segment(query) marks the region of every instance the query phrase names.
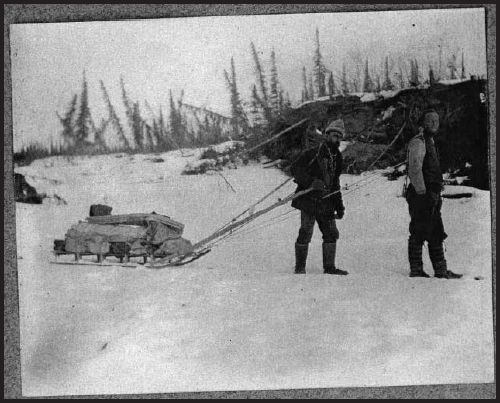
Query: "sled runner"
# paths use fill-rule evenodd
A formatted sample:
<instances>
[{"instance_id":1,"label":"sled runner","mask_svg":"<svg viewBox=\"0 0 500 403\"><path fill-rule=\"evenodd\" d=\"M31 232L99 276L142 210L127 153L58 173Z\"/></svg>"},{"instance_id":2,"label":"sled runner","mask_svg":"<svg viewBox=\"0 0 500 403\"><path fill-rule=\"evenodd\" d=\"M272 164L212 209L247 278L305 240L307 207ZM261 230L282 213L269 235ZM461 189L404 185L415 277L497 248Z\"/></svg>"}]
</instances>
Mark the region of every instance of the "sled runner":
<instances>
[{"instance_id":1,"label":"sled runner","mask_svg":"<svg viewBox=\"0 0 500 403\"><path fill-rule=\"evenodd\" d=\"M131 263L109 262L96 262L85 260L81 259L83 260L73 261L61 261L56 260L49 262L52 264L68 265L89 266L93 266L118 267L116 266L123 267L135 268L138 266L135 264Z\"/></svg>"}]
</instances>

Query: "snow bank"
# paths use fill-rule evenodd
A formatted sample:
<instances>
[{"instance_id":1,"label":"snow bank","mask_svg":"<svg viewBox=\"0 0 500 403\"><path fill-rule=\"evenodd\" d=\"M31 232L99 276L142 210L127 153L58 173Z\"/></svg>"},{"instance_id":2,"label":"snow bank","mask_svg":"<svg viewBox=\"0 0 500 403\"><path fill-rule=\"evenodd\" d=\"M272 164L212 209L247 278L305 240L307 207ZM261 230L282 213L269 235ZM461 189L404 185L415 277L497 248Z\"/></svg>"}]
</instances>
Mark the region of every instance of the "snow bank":
<instances>
[{"instance_id":1,"label":"snow bank","mask_svg":"<svg viewBox=\"0 0 500 403\"><path fill-rule=\"evenodd\" d=\"M397 90L381 90L378 94L384 98L385 99L391 98L394 97L400 93L402 91L399 89Z\"/></svg>"},{"instance_id":2,"label":"snow bank","mask_svg":"<svg viewBox=\"0 0 500 403\"><path fill-rule=\"evenodd\" d=\"M375 101L377 99L377 95L374 93L364 93L361 98L361 102L368 102Z\"/></svg>"},{"instance_id":3,"label":"snow bank","mask_svg":"<svg viewBox=\"0 0 500 403\"><path fill-rule=\"evenodd\" d=\"M223 154L221 153L226 153L232 150L243 147L245 143L241 141L236 141L232 140L215 145L211 146L210 148L214 150L218 153Z\"/></svg>"},{"instance_id":4,"label":"snow bank","mask_svg":"<svg viewBox=\"0 0 500 403\"><path fill-rule=\"evenodd\" d=\"M458 79L440 80L439 83L442 84L448 85L452 85L468 81L470 81L470 79L463 79L458 78Z\"/></svg>"}]
</instances>

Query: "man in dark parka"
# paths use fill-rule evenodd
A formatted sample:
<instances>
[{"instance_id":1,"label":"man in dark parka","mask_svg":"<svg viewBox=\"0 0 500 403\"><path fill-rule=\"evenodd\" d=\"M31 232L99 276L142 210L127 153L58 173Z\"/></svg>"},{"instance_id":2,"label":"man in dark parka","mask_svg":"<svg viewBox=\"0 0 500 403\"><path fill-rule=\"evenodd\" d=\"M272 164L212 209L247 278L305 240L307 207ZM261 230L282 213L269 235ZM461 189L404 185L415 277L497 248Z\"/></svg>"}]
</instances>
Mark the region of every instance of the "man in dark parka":
<instances>
[{"instance_id":1,"label":"man in dark parka","mask_svg":"<svg viewBox=\"0 0 500 403\"><path fill-rule=\"evenodd\" d=\"M442 203L441 192L443 180L433 136L439 131L439 115L433 110L429 110L423 113L420 123L423 127L421 132L411 140L408 146L408 174L410 181L406 197L408 203L411 220L409 226L408 255L410 266L410 277L430 277L423 269L422 252L423 244L427 240L430 259L435 273L435 277L449 279L456 279L461 278L462 274L456 274L447 269L447 263L444 255L443 242L447 237L444 228L441 212Z\"/></svg>"},{"instance_id":2,"label":"man in dark parka","mask_svg":"<svg viewBox=\"0 0 500 403\"><path fill-rule=\"evenodd\" d=\"M331 123L325 130L325 141L320 144L318 148L306 151L291 167L291 172L298 186L295 193L308 189L314 189L309 192L292 200L292 207L301 210L301 225L295 245L295 273L300 274L305 273L306 262L308 253L308 247L312 237L315 223L317 222L323 236L322 250L323 254L323 265L324 273L331 274L348 275L346 271L337 269L335 265L336 245L339 234L336 224L335 219L342 219L345 209L341 198L339 177L342 170L343 161L341 153L338 149L341 140L346 135L343 121L339 119Z\"/></svg>"}]
</instances>

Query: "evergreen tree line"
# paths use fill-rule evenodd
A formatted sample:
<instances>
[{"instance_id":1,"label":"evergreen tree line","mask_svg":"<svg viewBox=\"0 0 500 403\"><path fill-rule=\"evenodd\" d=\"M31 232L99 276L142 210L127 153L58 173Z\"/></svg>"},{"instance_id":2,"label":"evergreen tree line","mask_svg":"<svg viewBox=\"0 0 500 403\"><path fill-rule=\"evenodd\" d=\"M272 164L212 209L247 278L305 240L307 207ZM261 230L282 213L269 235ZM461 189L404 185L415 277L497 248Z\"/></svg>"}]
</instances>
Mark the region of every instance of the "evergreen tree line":
<instances>
[{"instance_id":1,"label":"evergreen tree line","mask_svg":"<svg viewBox=\"0 0 500 403\"><path fill-rule=\"evenodd\" d=\"M405 60L399 59L397 64L388 56L383 57L377 67L369 68L370 62L368 58L362 60L360 55L354 60L355 66L348 75L346 63L342 63L342 70L340 74L336 74L325 66L320 47L319 32L317 28L316 33L316 45L312 69L308 74L305 65L302 69L302 91L301 98L302 102L326 96L347 95L351 93L388 91L413 87L423 84L433 85L441 80L450 79L467 79L463 52L460 66L454 53L444 66L440 49L437 61L427 63L428 67L423 67L416 58ZM364 64L363 74L360 64ZM427 68L427 76L423 73Z\"/></svg>"},{"instance_id":2,"label":"evergreen tree line","mask_svg":"<svg viewBox=\"0 0 500 403\"><path fill-rule=\"evenodd\" d=\"M261 140L270 127L274 127L292 106L289 94L284 89L279 80L278 73L275 50L273 49L270 55L270 67L268 75L264 70L263 63L253 42L250 45L254 67L255 80L250 89L250 101L242 101L238 87L234 62L234 57L230 61L230 72L224 71L225 78L227 87L230 94L231 116L231 128L236 138L245 139L251 139L251 143Z\"/></svg>"},{"instance_id":3,"label":"evergreen tree line","mask_svg":"<svg viewBox=\"0 0 500 403\"><path fill-rule=\"evenodd\" d=\"M232 115L228 118L207 109L187 104L183 100L183 92L177 100L169 91L169 113L165 116L161 107L155 112L146 101L143 110L138 101L131 100L122 76L120 80L122 101L125 112L124 123L118 115L103 81L99 83L108 116L96 124L90 112L88 86L84 71L81 94L74 94L64 114L57 114L62 127L61 136L63 142L55 145L52 141L49 147L31 146L30 152L44 148L50 155L63 154L89 154L113 152L162 152L181 148L206 146L230 139L249 139L253 142L260 141L276 127L281 127L286 123L283 119L292 106L289 94L279 80L275 49L271 52L269 60L269 72L264 71L263 62L253 42L250 42L250 48L254 65L255 80L250 89L250 98L247 102L241 98L238 86L234 59L231 58L229 71L224 70L224 78L229 94ZM427 77L423 76L423 68L417 59L399 60L397 64L388 56L383 58L377 69L370 68L370 62L358 53L348 73L346 62L342 63L342 71L337 74L327 67L321 51L319 30L316 29L315 46L311 71L302 66L302 81L301 102L328 96L345 96L353 93L400 89L426 84L433 85L443 79L466 78L463 53L460 67L454 54L443 68L441 49L439 55L439 60L429 65Z\"/></svg>"},{"instance_id":4,"label":"evergreen tree line","mask_svg":"<svg viewBox=\"0 0 500 403\"><path fill-rule=\"evenodd\" d=\"M100 80L100 87L108 115L96 124L92 116L89 105L88 83L84 73L81 93L73 96L64 115L57 114L62 127L61 135L62 143L59 147L60 154L91 154L113 152L161 152L190 147L199 147L222 142L229 138L230 119L205 108L200 108L183 102L183 92L177 100L169 91L169 111L166 117L161 106L156 113L146 101L144 111L138 101L133 101L128 94L124 80L120 77L120 82L123 107L125 111L125 122L120 118L111 100L104 82Z\"/></svg>"},{"instance_id":5,"label":"evergreen tree line","mask_svg":"<svg viewBox=\"0 0 500 403\"><path fill-rule=\"evenodd\" d=\"M388 56L383 57L377 69L370 68L370 61L358 54L348 74L346 62L342 63L342 71L337 74L325 64L321 50L319 29L316 29L315 47L312 62L312 68L309 72L304 65L302 69L302 79L301 102L312 100L322 97L344 96L360 92L376 92L415 87L424 84L434 85L441 80L448 79L466 78L463 53L460 67L458 64L456 55L452 55L445 67L442 58L442 53L440 48L438 59L434 63L429 62L427 76L424 77L424 69L416 58L405 60L399 59L397 64ZM255 81L251 88L250 100L246 102L241 98L237 83L234 59L231 58L229 71L224 71L226 83L230 94L232 130L236 137L254 137L257 141L274 127L292 106L288 92L279 83L275 49L270 54L270 67L268 75L263 68L263 64L255 45L251 41L250 48L254 65Z\"/></svg>"}]
</instances>

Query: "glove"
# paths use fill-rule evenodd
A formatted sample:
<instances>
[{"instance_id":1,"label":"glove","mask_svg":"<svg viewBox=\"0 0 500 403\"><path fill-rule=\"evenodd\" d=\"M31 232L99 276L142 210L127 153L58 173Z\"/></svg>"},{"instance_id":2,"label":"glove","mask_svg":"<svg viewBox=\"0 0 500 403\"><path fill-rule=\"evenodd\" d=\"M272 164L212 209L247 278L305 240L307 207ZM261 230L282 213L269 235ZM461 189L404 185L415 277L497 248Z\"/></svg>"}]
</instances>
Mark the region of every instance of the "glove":
<instances>
[{"instance_id":1,"label":"glove","mask_svg":"<svg viewBox=\"0 0 500 403\"><path fill-rule=\"evenodd\" d=\"M345 211L345 207L344 206L341 197L339 192L339 194L337 204L335 209L336 213L336 218L338 219L342 219L344 215Z\"/></svg>"},{"instance_id":2,"label":"glove","mask_svg":"<svg viewBox=\"0 0 500 403\"><path fill-rule=\"evenodd\" d=\"M315 190L325 190L325 187L324 182L319 179L314 179L310 187L311 188Z\"/></svg>"}]
</instances>

